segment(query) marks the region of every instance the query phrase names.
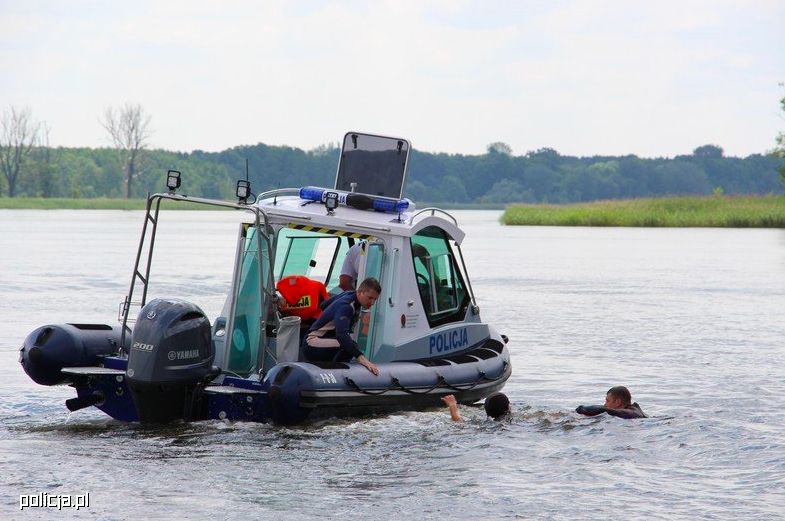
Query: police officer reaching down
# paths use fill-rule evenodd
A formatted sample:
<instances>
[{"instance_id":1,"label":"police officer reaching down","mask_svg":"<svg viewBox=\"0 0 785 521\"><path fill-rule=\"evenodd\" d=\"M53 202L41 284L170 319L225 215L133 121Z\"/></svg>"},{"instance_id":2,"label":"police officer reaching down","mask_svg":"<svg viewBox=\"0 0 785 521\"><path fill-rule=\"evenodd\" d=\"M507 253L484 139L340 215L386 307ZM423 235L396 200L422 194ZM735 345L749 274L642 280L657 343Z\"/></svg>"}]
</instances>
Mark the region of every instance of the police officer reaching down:
<instances>
[{"instance_id":1,"label":"police officer reaching down","mask_svg":"<svg viewBox=\"0 0 785 521\"><path fill-rule=\"evenodd\" d=\"M375 375L379 375L379 369L359 349L356 342L351 338L352 330L357 320L361 308L369 309L376 302L381 292L381 286L376 278L367 278L353 291L347 291L326 301L322 305L324 310L320 316L310 327L305 337L303 348L304 353L309 361L348 361L354 358L362 365Z\"/></svg>"}]
</instances>

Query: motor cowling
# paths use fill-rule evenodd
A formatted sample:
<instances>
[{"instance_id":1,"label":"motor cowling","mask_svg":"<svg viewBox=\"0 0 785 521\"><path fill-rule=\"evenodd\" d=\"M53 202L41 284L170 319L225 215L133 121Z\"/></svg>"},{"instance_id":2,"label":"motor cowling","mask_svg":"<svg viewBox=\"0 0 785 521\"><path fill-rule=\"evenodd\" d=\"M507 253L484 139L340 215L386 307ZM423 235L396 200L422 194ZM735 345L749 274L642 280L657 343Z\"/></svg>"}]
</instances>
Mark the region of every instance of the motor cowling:
<instances>
[{"instance_id":1,"label":"motor cowling","mask_svg":"<svg viewBox=\"0 0 785 521\"><path fill-rule=\"evenodd\" d=\"M154 299L142 308L135 326L130 347L127 371L127 381L140 421L160 423L181 419L196 419L199 415L199 397L198 387L218 371L212 367L214 352L209 321L200 308L192 303L176 299Z\"/></svg>"},{"instance_id":2,"label":"motor cowling","mask_svg":"<svg viewBox=\"0 0 785 521\"><path fill-rule=\"evenodd\" d=\"M66 323L68 324L47 325L37 328L27 336L20 350L19 360L28 376L37 383L43 385L57 385L71 382L71 377L60 372L65 367L93 366L97 364L103 356L118 354L121 335L121 330L119 326L114 327L103 324L88 324Z\"/></svg>"}]
</instances>

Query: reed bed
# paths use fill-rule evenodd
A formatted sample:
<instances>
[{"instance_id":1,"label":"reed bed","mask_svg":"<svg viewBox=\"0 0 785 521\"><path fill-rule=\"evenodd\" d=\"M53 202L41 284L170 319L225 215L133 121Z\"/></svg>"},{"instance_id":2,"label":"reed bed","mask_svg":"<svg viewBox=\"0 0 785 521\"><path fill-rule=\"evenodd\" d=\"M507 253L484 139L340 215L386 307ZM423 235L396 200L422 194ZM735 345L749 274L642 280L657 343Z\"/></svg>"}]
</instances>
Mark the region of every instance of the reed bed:
<instances>
[{"instance_id":1,"label":"reed bed","mask_svg":"<svg viewBox=\"0 0 785 521\"><path fill-rule=\"evenodd\" d=\"M508 206L501 218L502 223L508 225L579 226L660 227L722 227L745 228L785 228L785 196L715 196L701 197L677 197L617 200L565 205L539 205L519 204Z\"/></svg>"}]
</instances>

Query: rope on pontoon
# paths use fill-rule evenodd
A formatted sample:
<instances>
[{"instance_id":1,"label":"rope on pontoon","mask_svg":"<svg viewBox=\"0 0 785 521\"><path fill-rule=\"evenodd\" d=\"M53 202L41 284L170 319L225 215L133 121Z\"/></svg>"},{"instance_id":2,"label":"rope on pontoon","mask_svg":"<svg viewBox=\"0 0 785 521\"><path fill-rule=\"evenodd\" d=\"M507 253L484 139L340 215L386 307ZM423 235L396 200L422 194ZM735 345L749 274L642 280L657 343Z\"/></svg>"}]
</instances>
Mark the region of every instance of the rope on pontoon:
<instances>
[{"instance_id":1,"label":"rope on pontoon","mask_svg":"<svg viewBox=\"0 0 785 521\"><path fill-rule=\"evenodd\" d=\"M505 371L507 363L503 364L502 370L496 378L490 378L482 371L478 369L479 379L470 385L464 386L459 386L453 385L447 382L443 375L437 375L437 382L432 386L426 390L418 391L407 387L400 383L399 378L391 376L391 385L383 389L374 391L363 389L349 377L345 377L345 382L356 391L366 395L373 396L381 395L393 390L400 390L408 394L417 395L423 395L431 393L437 389L442 388L450 390L454 392L462 392L470 390L476 387L481 383L495 381L501 378Z\"/></svg>"}]
</instances>

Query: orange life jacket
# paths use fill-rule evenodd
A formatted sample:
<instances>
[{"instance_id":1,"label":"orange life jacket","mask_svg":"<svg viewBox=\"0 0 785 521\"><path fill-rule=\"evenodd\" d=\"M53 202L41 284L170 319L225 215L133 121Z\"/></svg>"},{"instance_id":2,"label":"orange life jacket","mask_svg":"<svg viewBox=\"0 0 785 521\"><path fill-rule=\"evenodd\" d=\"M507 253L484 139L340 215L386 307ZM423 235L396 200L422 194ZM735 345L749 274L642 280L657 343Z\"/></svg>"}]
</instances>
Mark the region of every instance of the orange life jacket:
<instances>
[{"instance_id":1,"label":"orange life jacket","mask_svg":"<svg viewBox=\"0 0 785 521\"><path fill-rule=\"evenodd\" d=\"M287 315L300 317L304 320L310 320L318 318L322 311L318 306L322 301L328 299L329 295L324 284L301 275L291 275L281 279L276 286L277 290L280 292L284 300L280 307L281 312Z\"/></svg>"}]
</instances>

